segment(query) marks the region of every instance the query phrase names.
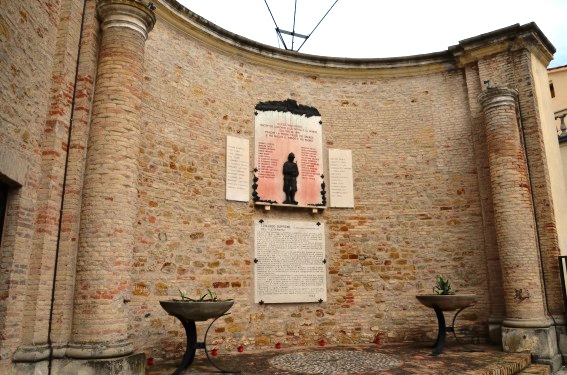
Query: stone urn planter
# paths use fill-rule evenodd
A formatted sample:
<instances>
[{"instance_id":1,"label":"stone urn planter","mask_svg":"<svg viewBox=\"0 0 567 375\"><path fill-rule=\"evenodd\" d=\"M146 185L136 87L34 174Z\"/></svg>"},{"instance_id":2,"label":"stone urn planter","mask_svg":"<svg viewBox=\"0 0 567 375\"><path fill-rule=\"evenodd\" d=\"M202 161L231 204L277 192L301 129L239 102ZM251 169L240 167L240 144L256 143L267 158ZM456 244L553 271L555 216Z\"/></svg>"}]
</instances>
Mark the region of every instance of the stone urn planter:
<instances>
[{"instance_id":1,"label":"stone urn planter","mask_svg":"<svg viewBox=\"0 0 567 375\"><path fill-rule=\"evenodd\" d=\"M160 301L160 305L169 315L178 316L190 321L205 321L211 319L217 318L223 315L234 305L234 300L200 301L174 300L166 300L164 301Z\"/></svg>"},{"instance_id":2,"label":"stone urn planter","mask_svg":"<svg viewBox=\"0 0 567 375\"><path fill-rule=\"evenodd\" d=\"M203 349L210 363L222 372L228 372L215 365L209 356L206 345L206 340L208 332L211 327L217 319L227 314L227 311L233 306L234 301L230 299L226 300L220 300L210 292L206 295L196 300L188 298L180 290L181 299L175 299L160 301L160 305L168 314L177 318L182 324L186 333L186 348L181 363L172 375L179 375L193 362L195 355L196 349ZM197 341L196 321L206 321L210 319L214 319L207 328L202 342Z\"/></svg>"},{"instance_id":3,"label":"stone urn planter","mask_svg":"<svg viewBox=\"0 0 567 375\"><path fill-rule=\"evenodd\" d=\"M416 298L424 305L430 308L438 307L442 311L450 311L459 310L469 306L476 301L476 294L457 294L447 295L427 294L422 295L417 295Z\"/></svg>"}]
</instances>

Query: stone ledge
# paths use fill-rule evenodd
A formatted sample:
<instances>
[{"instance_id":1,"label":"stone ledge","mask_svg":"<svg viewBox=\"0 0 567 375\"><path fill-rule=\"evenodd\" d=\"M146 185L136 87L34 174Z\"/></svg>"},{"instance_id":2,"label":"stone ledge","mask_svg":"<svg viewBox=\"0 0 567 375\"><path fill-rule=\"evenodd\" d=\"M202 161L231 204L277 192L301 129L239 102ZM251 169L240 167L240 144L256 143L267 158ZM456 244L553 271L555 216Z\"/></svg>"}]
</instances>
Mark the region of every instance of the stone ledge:
<instances>
[{"instance_id":1,"label":"stone ledge","mask_svg":"<svg viewBox=\"0 0 567 375\"><path fill-rule=\"evenodd\" d=\"M117 374L124 375L141 375L145 374L145 354L139 353L123 357L107 359L84 360L72 359L55 359L52 363L51 373L61 375L74 375L78 374L101 375ZM14 363L12 374L17 375L42 374L47 373L48 369L48 361L42 361L33 363Z\"/></svg>"}]
</instances>

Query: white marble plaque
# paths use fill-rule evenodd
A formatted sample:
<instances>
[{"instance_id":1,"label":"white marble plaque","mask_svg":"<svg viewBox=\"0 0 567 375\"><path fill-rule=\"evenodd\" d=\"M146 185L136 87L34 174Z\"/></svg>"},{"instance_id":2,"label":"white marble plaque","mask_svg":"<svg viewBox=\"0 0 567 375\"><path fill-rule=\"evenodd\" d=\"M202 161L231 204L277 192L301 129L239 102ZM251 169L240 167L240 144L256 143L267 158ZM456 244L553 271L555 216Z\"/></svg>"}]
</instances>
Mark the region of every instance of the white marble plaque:
<instances>
[{"instance_id":1,"label":"white marble plaque","mask_svg":"<svg viewBox=\"0 0 567 375\"><path fill-rule=\"evenodd\" d=\"M323 302L327 300L326 285L326 266L324 224L316 221L256 220L255 228L255 303L287 303L310 302Z\"/></svg>"},{"instance_id":2,"label":"white marble plaque","mask_svg":"<svg viewBox=\"0 0 567 375\"><path fill-rule=\"evenodd\" d=\"M354 204L352 159L352 150L333 149L329 149L329 166L330 198L330 206L333 207L353 208Z\"/></svg>"},{"instance_id":3,"label":"white marble plaque","mask_svg":"<svg viewBox=\"0 0 567 375\"><path fill-rule=\"evenodd\" d=\"M245 138L236 138L238 137L227 136L226 147L226 200L230 200L247 202L250 198L250 178L249 155L249 140Z\"/></svg>"}]
</instances>

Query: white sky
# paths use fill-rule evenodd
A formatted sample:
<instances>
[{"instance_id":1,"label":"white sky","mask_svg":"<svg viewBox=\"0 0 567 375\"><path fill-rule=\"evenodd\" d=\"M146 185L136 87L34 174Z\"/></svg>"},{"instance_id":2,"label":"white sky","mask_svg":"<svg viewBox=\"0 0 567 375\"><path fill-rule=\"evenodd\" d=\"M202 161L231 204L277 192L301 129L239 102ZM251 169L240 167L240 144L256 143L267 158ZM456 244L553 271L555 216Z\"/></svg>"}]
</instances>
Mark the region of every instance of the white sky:
<instances>
[{"instance_id":1,"label":"white sky","mask_svg":"<svg viewBox=\"0 0 567 375\"><path fill-rule=\"evenodd\" d=\"M340 57L384 57L407 56L444 51L462 40L518 23L523 25L534 21L558 51L549 67L567 65L567 0L479 0L471 1L447 0L397 0L393 1L363 0L339 0L301 48L300 52L309 54ZM182 5L218 26L237 34L268 45L284 48L277 36L274 23L264 0L177 0ZM309 35L336 0L266 0L279 28L292 32L294 23L294 9L296 2L295 33ZM294 41L294 51L303 43L303 39L296 37ZM283 35L286 46L291 49L291 36Z\"/></svg>"}]
</instances>

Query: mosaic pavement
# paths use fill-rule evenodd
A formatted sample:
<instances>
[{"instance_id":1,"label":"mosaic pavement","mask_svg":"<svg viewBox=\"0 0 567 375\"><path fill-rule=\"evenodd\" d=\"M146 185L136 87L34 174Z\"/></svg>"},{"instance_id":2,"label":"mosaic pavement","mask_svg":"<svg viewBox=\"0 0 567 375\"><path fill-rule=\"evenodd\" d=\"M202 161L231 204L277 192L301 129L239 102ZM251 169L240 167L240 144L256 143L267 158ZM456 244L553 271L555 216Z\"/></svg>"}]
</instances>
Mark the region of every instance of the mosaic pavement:
<instances>
[{"instance_id":1,"label":"mosaic pavement","mask_svg":"<svg viewBox=\"0 0 567 375\"><path fill-rule=\"evenodd\" d=\"M502 352L500 347L488 345L471 345L479 352L468 352L460 346L453 343L446 345L442 354L438 356L431 356L431 345L426 343L408 343L406 344L392 344L330 345L323 347L285 347L263 351L225 352L219 351L218 355L211 358L219 368L229 371L238 372L242 375L271 375L324 374L331 375L370 374L387 375L506 375L517 374L530 365L531 359L530 354L512 354ZM184 375L195 374L219 374L219 370L208 362L202 350L198 350L194 363L181 373ZM170 375L175 371L180 360L162 360L155 358L152 366L146 366L146 375ZM544 374L539 372L528 374Z\"/></svg>"},{"instance_id":2,"label":"mosaic pavement","mask_svg":"<svg viewBox=\"0 0 567 375\"><path fill-rule=\"evenodd\" d=\"M391 356L380 353L370 353L348 350L331 350L327 351L302 352L283 354L275 357L269 360L270 365L281 370L293 371L304 374L366 374L368 373L400 366L402 362Z\"/></svg>"}]
</instances>

